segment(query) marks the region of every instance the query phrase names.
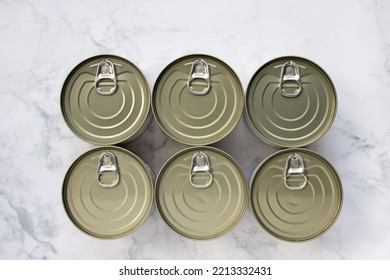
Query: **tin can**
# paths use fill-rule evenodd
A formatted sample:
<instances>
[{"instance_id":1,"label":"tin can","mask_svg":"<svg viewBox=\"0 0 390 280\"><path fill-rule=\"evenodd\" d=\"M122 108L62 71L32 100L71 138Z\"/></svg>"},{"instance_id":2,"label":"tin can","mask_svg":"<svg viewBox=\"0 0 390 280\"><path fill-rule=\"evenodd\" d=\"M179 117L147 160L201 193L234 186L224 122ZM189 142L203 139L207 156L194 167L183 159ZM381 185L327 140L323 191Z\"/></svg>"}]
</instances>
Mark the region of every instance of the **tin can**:
<instances>
[{"instance_id":1,"label":"tin can","mask_svg":"<svg viewBox=\"0 0 390 280\"><path fill-rule=\"evenodd\" d=\"M190 147L179 152L169 159L162 168L156 180L156 201L157 207L162 217L171 228L185 237L202 240L215 238L228 232L239 222L246 210L248 196L246 179L238 164L226 153L217 148L207 147Z\"/></svg>"},{"instance_id":2,"label":"tin can","mask_svg":"<svg viewBox=\"0 0 390 280\"><path fill-rule=\"evenodd\" d=\"M330 78L318 65L304 58L290 56L275 59L267 63L256 72L250 82L246 94L246 120L253 133L268 144L279 147L302 147L310 144L322 137L330 127L336 115L337 99L335 88Z\"/></svg>"},{"instance_id":3,"label":"tin can","mask_svg":"<svg viewBox=\"0 0 390 280\"><path fill-rule=\"evenodd\" d=\"M133 140L145 130L151 119L150 104L151 95L148 83L142 73L135 65L123 58L111 55L101 55L87 59L76 66L68 76L63 85L61 96L61 105L62 113L67 124L76 135L83 140L96 145L111 145Z\"/></svg>"},{"instance_id":4,"label":"tin can","mask_svg":"<svg viewBox=\"0 0 390 280\"><path fill-rule=\"evenodd\" d=\"M152 102L153 112L158 123L164 132L176 141L189 145L207 145L219 141L231 132L237 124L241 116L244 106L244 96L241 84L237 76L229 66L215 57L200 54L185 56L174 61L165 68L159 76L153 89Z\"/></svg>"},{"instance_id":5,"label":"tin can","mask_svg":"<svg viewBox=\"0 0 390 280\"><path fill-rule=\"evenodd\" d=\"M90 235L101 238L110 239L121 237L129 234L136 230L146 219L152 207L154 198L153 174L150 168L138 157L132 153L120 147L112 146L110 147L99 147L91 150L82 155L72 164L67 173L64 180L62 194L64 207L72 222L80 229Z\"/></svg>"},{"instance_id":6,"label":"tin can","mask_svg":"<svg viewBox=\"0 0 390 280\"><path fill-rule=\"evenodd\" d=\"M250 198L253 212L260 224L270 233L278 238L290 241L303 241L312 239L321 235L333 225L341 211L343 194L341 181L335 170L328 161L310 150L299 148L280 150L264 160L254 171L251 178L251 191Z\"/></svg>"}]
</instances>

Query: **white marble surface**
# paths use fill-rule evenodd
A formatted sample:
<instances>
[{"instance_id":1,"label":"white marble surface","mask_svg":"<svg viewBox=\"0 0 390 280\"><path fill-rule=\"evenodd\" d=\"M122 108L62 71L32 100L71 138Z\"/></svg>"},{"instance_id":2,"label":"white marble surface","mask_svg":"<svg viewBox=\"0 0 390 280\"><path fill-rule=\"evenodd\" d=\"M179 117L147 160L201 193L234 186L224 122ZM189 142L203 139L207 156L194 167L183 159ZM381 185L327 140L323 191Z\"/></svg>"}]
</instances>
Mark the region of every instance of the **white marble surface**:
<instances>
[{"instance_id":1,"label":"white marble surface","mask_svg":"<svg viewBox=\"0 0 390 280\"><path fill-rule=\"evenodd\" d=\"M129 0L109 1L56 1L0 0L0 92L1 96L0 109L0 259L390 259L390 253L390 51L390 1L383 0L339 1L258 1L254 0L226 1L185 1ZM60 91L66 76L77 63L91 56L105 53L115 54L131 60L143 71L152 87L161 70L169 63L180 56L195 53L210 54L223 60L235 70L245 89L255 71L266 62L279 56L290 55L303 56L321 65L331 77L337 89L339 105L335 123L324 137L309 147L321 154L334 165L342 179L345 197L342 212L336 224L323 236L312 241L297 244L281 241L266 233L256 221L249 209L240 224L226 236L210 241L195 241L181 237L164 224L156 208L143 226L131 236L112 241L96 239L81 232L70 222L63 209L61 198L62 180L69 166L78 156L93 147L74 136L63 120L60 109ZM256 139L242 120L230 136L215 145L231 154L241 165L248 176L262 159L276 150ZM168 157L185 146L167 139L154 120L142 137L126 146L147 161L156 173Z\"/></svg>"}]
</instances>

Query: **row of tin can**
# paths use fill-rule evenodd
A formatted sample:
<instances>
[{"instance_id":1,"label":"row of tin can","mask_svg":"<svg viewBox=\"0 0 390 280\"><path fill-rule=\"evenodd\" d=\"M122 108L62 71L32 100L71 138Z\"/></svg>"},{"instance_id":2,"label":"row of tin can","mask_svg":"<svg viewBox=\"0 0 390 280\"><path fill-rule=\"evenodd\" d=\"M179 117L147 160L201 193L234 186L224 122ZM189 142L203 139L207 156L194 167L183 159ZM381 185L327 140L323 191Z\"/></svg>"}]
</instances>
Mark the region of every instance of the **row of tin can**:
<instances>
[{"instance_id":1,"label":"row of tin can","mask_svg":"<svg viewBox=\"0 0 390 280\"><path fill-rule=\"evenodd\" d=\"M70 73L63 86L61 97L61 108L67 124L76 135L87 142L98 145L112 145L135 139L146 128L151 118L150 103L156 120L164 132L176 141L189 145L209 145L222 139L232 131L238 122L245 106L247 123L256 136L272 145L280 147L303 147L319 139L330 127L335 117L337 105L336 91L329 77L319 66L308 60L297 57L281 57L268 62L257 71L250 82L245 97L240 81L232 69L219 59L205 55L190 55L175 60L164 69L156 81L152 96L147 82L140 70L132 63L118 56L107 55L93 57L82 62Z\"/></svg>"},{"instance_id":2,"label":"row of tin can","mask_svg":"<svg viewBox=\"0 0 390 280\"><path fill-rule=\"evenodd\" d=\"M264 228L275 236L285 240L296 241L309 240L322 234L334 223L340 211L342 202L342 191L341 182L335 170L324 158L309 150L300 148L317 140L328 130L334 120L337 104L336 92L330 78L318 65L300 57L283 57L270 61L257 71L250 82L245 97L238 77L228 65L216 58L205 55L189 55L176 60L164 69L158 78L151 96L147 81L137 67L125 59L110 55L89 58L76 66L66 79L61 94L61 108L67 124L77 136L86 141L100 146L80 156L69 169L63 184L63 201L67 213L75 225L90 235L103 238L115 238L129 234L138 228L148 216L154 200L163 219L172 229L186 237L197 239L211 239L222 235L230 230L240 221L250 200L255 217ZM206 145L219 141L232 131L240 119L245 106L247 123L255 135L270 144L288 149L282 150L265 159L253 172L250 182L250 192L242 169L233 158L221 150ZM135 139L146 127L151 119L150 104L155 118L164 132L176 141L193 146L177 153L165 163L155 181L152 171L141 159L129 151L112 145Z\"/></svg>"}]
</instances>

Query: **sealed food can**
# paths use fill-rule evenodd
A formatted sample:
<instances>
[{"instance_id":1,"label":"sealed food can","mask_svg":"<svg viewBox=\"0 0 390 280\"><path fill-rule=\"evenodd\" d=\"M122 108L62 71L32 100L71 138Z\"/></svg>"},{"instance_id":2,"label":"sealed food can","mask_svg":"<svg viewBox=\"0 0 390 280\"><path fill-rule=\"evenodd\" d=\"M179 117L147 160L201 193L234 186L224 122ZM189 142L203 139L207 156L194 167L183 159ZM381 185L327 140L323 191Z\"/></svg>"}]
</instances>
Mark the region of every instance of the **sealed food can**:
<instances>
[{"instance_id":1,"label":"sealed food can","mask_svg":"<svg viewBox=\"0 0 390 280\"><path fill-rule=\"evenodd\" d=\"M111 145L133 140L145 130L152 117L150 106L151 95L148 83L142 73L135 65L123 58L112 55L101 55L87 59L76 66L68 76L63 85L61 96L61 107L64 118L69 127L79 138L90 143L103 146Z\"/></svg>"},{"instance_id":2,"label":"sealed food can","mask_svg":"<svg viewBox=\"0 0 390 280\"><path fill-rule=\"evenodd\" d=\"M159 76L153 89L152 102L153 112L158 123L164 132L176 141L189 145L206 145L217 142L229 134L237 124L241 116L244 106L244 96L241 84L237 76L229 66L220 60L211 56L201 54L185 56L174 61L165 68Z\"/></svg>"},{"instance_id":3,"label":"sealed food can","mask_svg":"<svg viewBox=\"0 0 390 280\"><path fill-rule=\"evenodd\" d=\"M259 138L272 145L285 148L302 147L310 144L317 140L325 134L332 124L336 114L337 104L337 98L335 88L330 78L318 65L306 59L294 56L277 58L267 63L256 72L250 82L246 94L246 120L253 133Z\"/></svg>"},{"instance_id":4,"label":"sealed food can","mask_svg":"<svg viewBox=\"0 0 390 280\"><path fill-rule=\"evenodd\" d=\"M203 240L215 238L228 232L239 222L246 210L248 196L246 179L238 164L228 154L218 149L208 146L203 147L190 147L179 152L169 159L162 168L156 180L156 201L157 207L162 217L171 228L180 234L189 238Z\"/></svg>"},{"instance_id":5,"label":"sealed food can","mask_svg":"<svg viewBox=\"0 0 390 280\"><path fill-rule=\"evenodd\" d=\"M312 151L300 148L292 148L279 151L264 160L254 171L251 178L251 189L250 198L253 212L260 224L270 233L278 238L290 241L303 241L312 239L322 234L334 224L341 210L343 194L341 181L335 170L328 161Z\"/></svg>"},{"instance_id":6,"label":"sealed food can","mask_svg":"<svg viewBox=\"0 0 390 280\"><path fill-rule=\"evenodd\" d=\"M90 235L101 238L110 239L121 237L129 234L136 230L146 219L152 207L154 198L153 173L149 167L137 156L125 149L114 146L108 147L99 147L91 150L80 156L70 167L65 177L63 185L62 196L65 209L72 222L80 229Z\"/></svg>"}]
</instances>

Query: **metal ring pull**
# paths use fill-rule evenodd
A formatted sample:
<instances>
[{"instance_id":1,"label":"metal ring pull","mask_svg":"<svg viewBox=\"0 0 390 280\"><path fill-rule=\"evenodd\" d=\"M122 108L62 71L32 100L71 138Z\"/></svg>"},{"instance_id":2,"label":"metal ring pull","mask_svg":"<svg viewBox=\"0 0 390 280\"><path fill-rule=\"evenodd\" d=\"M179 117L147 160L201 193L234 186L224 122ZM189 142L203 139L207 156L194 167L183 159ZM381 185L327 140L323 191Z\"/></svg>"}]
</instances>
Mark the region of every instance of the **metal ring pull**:
<instances>
[{"instance_id":1,"label":"metal ring pull","mask_svg":"<svg viewBox=\"0 0 390 280\"><path fill-rule=\"evenodd\" d=\"M306 68L300 65L299 65L293 61L289 61L281 65L277 66L274 68L282 67L280 79L279 88L283 96L288 97L295 97L299 95L302 89L302 85L300 80L301 78L300 74L299 67L304 68ZM294 92L290 92L285 89L284 86L286 82L292 82L297 84L299 89L295 89L295 91Z\"/></svg>"},{"instance_id":2,"label":"metal ring pull","mask_svg":"<svg viewBox=\"0 0 390 280\"><path fill-rule=\"evenodd\" d=\"M104 60L97 64L92 65L91 67L93 67L97 66L97 71L95 79L94 86L97 92L102 95L109 95L114 94L117 88L117 83L114 64L110 61L106 59L104 59ZM99 83L103 80L111 80L113 84L112 88L108 91L103 90L99 87Z\"/></svg>"},{"instance_id":3,"label":"metal ring pull","mask_svg":"<svg viewBox=\"0 0 390 280\"><path fill-rule=\"evenodd\" d=\"M307 179L306 170L304 164L304 162L301 156L295 153L294 153L287 158L285 171L284 174L284 183L287 188L291 190L299 190L303 189L306 185L308 180ZM304 179L304 181L301 185L297 186L290 186L287 181L288 177L294 174L302 175Z\"/></svg>"},{"instance_id":4,"label":"metal ring pull","mask_svg":"<svg viewBox=\"0 0 390 280\"><path fill-rule=\"evenodd\" d=\"M190 92L195 95L204 95L208 93L211 87L210 79L209 66L209 65L206 61L202 59L195 60L192 64L187 84L188 87ZM198 91L193 88L192 86L192 82L197 79L201 79L207 82L207 87L205 87L202 91Z\"/></svg>"},{"instance_id":5,"label":"metal ring pull","mask_svg":"<svg viewBox=\"0 0 390 280\"><path fill-rule=\"evenodd\" d=\"M97 177L97 181L99 185L105 188L111 188L116 186L119 182L120 177L119 170L116 159L115 155L109 151L104 151L99 157L98 162ZM101 177L103 173L114 173L116 177L115 178L111 183L105 183L101 181Z\"/></svg>"},{"instance_id":6,"label":"metal ring pull","mask_svg":"<svg viewBox=\"0 0 390 280\"><path fill-rule=\"evenodd\" d=\"M211 173L211 168L208 156L204 152L200 151L197 151L192 157L190 170L189 175L189 179L191 183L191 185L195 188L206 188L210 186L212 182L213 178L213 176ZM205 173L209 176L209 180L204 184L198 184L193 181L193 176L197 173Z\"/></svg>"}]
</instances>

